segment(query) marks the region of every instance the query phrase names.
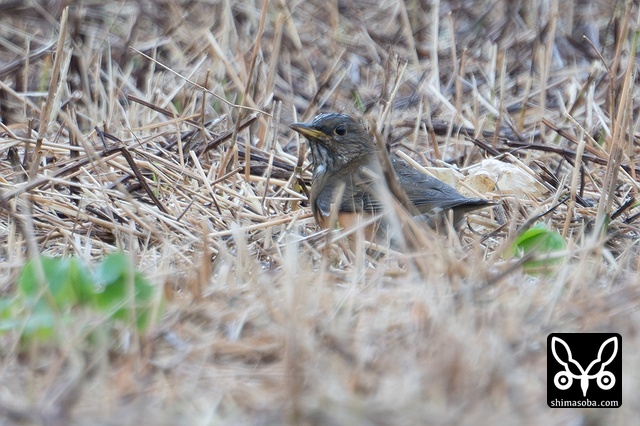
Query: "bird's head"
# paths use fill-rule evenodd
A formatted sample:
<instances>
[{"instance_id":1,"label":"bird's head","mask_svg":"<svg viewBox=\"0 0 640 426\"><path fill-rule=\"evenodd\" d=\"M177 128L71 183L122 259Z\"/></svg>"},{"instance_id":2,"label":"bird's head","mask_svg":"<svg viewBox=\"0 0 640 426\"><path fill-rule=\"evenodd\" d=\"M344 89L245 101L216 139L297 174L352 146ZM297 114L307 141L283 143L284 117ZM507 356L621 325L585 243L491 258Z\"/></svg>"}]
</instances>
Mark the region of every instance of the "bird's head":
<instances>
[{"instance_id":1,"label":"bird's head","mask_svg":"<svg viewBox=\"0 0 640 426\"><path fill-rule=\"evenodd\" d=\"M291 128L307 138L310 144L314 169L314 174L331 169L341 168L351 163L366 161L370 155L375 155L376 147L371 137L359 122L347 115L335 113L317 115L311 123L291 123Z\"/></svg>"}]
</instances>

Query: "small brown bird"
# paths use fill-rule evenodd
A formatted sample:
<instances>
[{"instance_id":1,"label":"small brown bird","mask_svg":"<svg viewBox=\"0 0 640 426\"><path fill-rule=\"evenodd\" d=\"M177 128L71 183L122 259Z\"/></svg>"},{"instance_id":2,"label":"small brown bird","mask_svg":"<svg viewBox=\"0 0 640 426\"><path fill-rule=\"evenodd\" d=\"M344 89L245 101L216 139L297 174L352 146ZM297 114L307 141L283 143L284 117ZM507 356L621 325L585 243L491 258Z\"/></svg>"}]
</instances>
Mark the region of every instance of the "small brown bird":
<instances>
[{"instance_id":1,"label":"small brown bird","mask_svg":"<svg viewBox=\"0 0 640 426\"><path fill-rule=\"evenodd\" d=\"M339 203L338 212L338 224L344 228L350 228L357 221L354 216L379 213L383 210L378 183L382 181L382 172L376 146L373 139L357 121L346 115L334 113L319 114L311 123L292 123L290 127L307 138L310 144L313 167L313 180L310 193L310 203L315 219L321 227L328 228L332 203ZM412 167L396 156L391 156L392 164L401 186L416 209L428 218L430 223L437 223L434 218L441 217L443 212L453 209L453 221L456 226L462 220L464 213L493 204L485 200L477 198L468 198L458 193L454 188L435 178L424 174ZM341 201L336 199L342 191Z\"/></svg>"}]
</instances>

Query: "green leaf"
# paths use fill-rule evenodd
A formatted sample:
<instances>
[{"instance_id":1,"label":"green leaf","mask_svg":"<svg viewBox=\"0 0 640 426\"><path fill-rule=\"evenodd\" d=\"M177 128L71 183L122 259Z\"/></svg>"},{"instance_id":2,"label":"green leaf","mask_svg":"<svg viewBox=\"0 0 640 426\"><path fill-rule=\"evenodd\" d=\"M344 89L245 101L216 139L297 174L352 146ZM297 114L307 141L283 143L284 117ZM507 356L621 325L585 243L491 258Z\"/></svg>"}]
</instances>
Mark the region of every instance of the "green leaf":
<instances>
[{"instance_id":1,"label":"green leaf","mask_svg":"<svg viewBox=\"0 0 640 426\"><path fill-rule=\"evenodd\" d=\"M99 309L108 313L111 318L126 321L131 319L131 308L134 312L136 325L140 330L147 328L150 319L152 303L156 289L146 280L142 274L133 270L126 255L122 253L117 253L106 258L100 266L96 275L103 290L96 295L95 302ZM132 291L128 288L133 285Z\"/></svg>"},{"instance_id":2,"label":"green leaf","mask_svg":"<svg viewBox=\"0 0 640 426\"><path fill-rule=\"evenodd\" d=\"M42 310L35 310L30 313L25 322L22 337L29 339L34 339L44 341L51 339L54 335L54 327L56 323L55 318L55 314L49 309L44 309Z\"/></svg>"},{"instance_id":3,"label":"green leaf","mask_svg":"<svg viewBox=\"0 0 640 426\"><path fill-rule=\"evenodd\" d=\"M544 223L539 223L523 232L515 241L515 247L516 251L521 251L527 253L533 250L546 253L554 251L562 250L566 248L566 242L558 232L548 229Z\"/></svg>"},{"instance_id":4,"label":"green leaf","mask_svg":"<svg viewBox=\"0 0 640 426\"><path fill-rule=\"evenodd\" d=\"M10 330L15 330L21 333L21 338L27 341L38 340L45 341L64 334L67 326L76 326L78 311L83 308L106 312L109 320L121 320L127 323L133 323L141 331L148 327L153 312L156 288L147 281L144 276L133 268L127 255L120 252L108 256L99 266L95 275L77 258L63 258L43 257L29 261L25 265L18 280L17 294L13 297L0 299L0 333ZM113 325L108 321L109 328Z\"/></svg>"},{"instance_id":5,"label":"green leaf","mask_svg":"<svg viewBox=\"0 0 640 426\"><path fill-rule=\"evenodd\" d=\"M130 265L128 257L123 252L117 252L106 257L99 266L95 276L97 283L101 286L106 286L117 282L121 280L123 275L129 272Z\"/></svg>"},{"instance_id":6,"label":"green leaf","mask_svg":"<svg viewBox=\"0 0 640 426\"><path fill-rule=\"evenodd\" d=\"M98 290L91 272L76 258L71 258L69 265L69 279L76 295L77 299L80 304L87 304L93 300L97 291Z\"/></svg>"},{"instance_id":7,"label":"green leaf","mask_svg":"<svg viewBox=\"0 0 640 426\"><path fill-rule=\"evenodd\" d=\"M6 298L1 298L0 301L0 319L7 318L12 315L11 314L12 308L14 305L14 299Z\"/></svg>"},{"instance_id":8,"label":"green leaf","mask_svg":"<svg viewBox=\"0 0 640 426\"><path fill-rule=\"evenodd\" d=\"M354 104L357 110L363 113L367 110L358 91L354 89L353 94L353 96Z\"/></svg>"},{"instance_id":9,"label":"green leaf","mask_svg":"<svg viewBox=\"0 0 640 426\"><path fill-rule=\"evenodd\" d=\"M56 307L60 309L79 303L85 303L89 301L96 290L90 273L87 269L77 258L55 258L43 256L36 260L30 260L25 266L19 279L19 287L22 294L29 303L35 304L43 295L46 287L51 294ZM40 283L37 271L38 259L41 264L44 282Z\"/></svg>"},{"instance_id":10,"label":"green leaf","mask_svg":"<svg viewBox=\"0 0 640 426\"><path fill-rule=\"evenodd\" d=\"M172 102L172 103L176 110L178 114L178 115L182 114L183 109L182 102L176 99L175 98Z\"/></svg>"},{"instance_id":11,"label":"green leaf","mask_svg":"<svg viewBox=\"0 0 640 426\"><path fill-rule=\"evenodd\" d=\"M18 322L15 318L16 314L16 306L15 299L6 298L2 298L0 301L0 332L9 330L13 329L17 327Z\"/></svg>"},{"instance_id":12,"label":"green leaf","mask_svg":"<svg viewBox=\"0 0 640 426\"><path fill-rule=\"evenodd\" d=\"M34 302L31 308L25 306L24 301L19 298L12 299L0 299L0 333L5 331L14 330L20 331L22 339L31 339L46 340L50 339L53 335L55 323L55 313L42 298Z\"/></svg>"},{"instance_id":13,"label":"green leaf","mask_svg":"<svg viewBox=\"0 0 640 426\"><path fill-rule=\"evenodd\" d=\"M513 255L521 257L529 254L540 255L550 254L556 252L566 250L566 242L562 236L556 231L548 229L544 223L539 223L521 233L513 244L511 251ZM558 258L527 261L523 263L524 270L529 273L535 273L539 272L546 273L552 272L555 267L562 263L563 259L559 257Z\"/></svg>"},{"instance_id":14,"label":"green leaf","mask_svg":"<svg viewBox=\"0 0 640 426\"><path fill-rule=\"evenodd\" d=\"M136 272L134 279L134 284L136 292L135 302L136 304L136 325L139 330L144 330L148 327L151 317L154 297L157 289L147 281L141 273Z\"/></svg>"},{"instance_id":15,"label":"green leaf","mask_svg":"<svg viewBox=\"0 0 640 426\"><path fill-rule=\"evenodd\" d=\"M76 296L70 283L69 274L69 260L65 259L48 257L43 256L38 259L34 259L27 262L19 279L19 287L26 300L31 303L37 303L47 290L50 292L57 307L67 306L73 304L76 300ZM38 260L42 266L42 276L43 282L40 282L38 272Z\"/></svg>"}]
</instances>

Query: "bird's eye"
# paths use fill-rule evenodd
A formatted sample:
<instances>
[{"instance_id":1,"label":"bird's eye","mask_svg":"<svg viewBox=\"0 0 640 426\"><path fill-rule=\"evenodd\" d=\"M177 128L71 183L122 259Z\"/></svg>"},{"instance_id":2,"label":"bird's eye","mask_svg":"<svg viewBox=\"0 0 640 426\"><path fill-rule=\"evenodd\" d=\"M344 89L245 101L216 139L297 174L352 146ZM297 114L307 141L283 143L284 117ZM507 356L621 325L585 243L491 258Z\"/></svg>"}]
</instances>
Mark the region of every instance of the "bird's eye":
<instances>
[{"instance_id":1,"label":"bird's eye","mask_svg":"<svg viewBox=\"0 0 640 426\"><path fill-rule=\"evenodd\" d=\"M342 136L346 134L347 130L345 125L340 125L335 128L335 133L340 136Z\"/></svg>"}]
</instances>

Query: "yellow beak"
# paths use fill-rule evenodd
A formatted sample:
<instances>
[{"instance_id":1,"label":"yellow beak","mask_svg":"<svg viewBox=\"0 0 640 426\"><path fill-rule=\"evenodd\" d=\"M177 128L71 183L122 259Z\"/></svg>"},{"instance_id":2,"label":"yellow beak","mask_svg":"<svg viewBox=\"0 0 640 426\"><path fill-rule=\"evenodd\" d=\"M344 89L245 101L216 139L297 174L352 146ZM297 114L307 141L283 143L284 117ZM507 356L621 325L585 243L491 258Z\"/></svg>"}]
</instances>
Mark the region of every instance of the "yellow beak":
<instances>
[{"instance_id":1,"label":"yellow beak","mask_svg":"<svg viewBox=\"0 0 640 426\"><path fill-rule=\"evenodd\" d=\"M308 138L317 139L322 139L327 137L323 132L316 129L305 123L292 123L289 127L304 136Z\"/></svg>"}]
</instances>

